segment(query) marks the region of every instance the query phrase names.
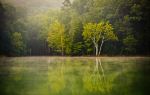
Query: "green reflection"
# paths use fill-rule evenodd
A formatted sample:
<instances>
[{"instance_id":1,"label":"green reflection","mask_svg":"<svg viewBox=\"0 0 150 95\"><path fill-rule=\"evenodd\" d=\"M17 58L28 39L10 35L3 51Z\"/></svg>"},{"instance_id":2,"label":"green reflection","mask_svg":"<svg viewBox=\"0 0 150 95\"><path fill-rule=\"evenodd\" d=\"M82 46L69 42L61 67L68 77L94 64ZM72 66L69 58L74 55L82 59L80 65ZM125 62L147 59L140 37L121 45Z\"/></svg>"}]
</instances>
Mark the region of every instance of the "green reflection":
<instances>
[{"instance_id":1,"label":"green reflection","mask_svg":"<svg viewBox=\"0 0 150 95\"><path fill-rule=\"evenodd\" d=\"M36 57L32 57L34 58L8 58L0 59L0 95L147 95L148 92L150 87L149 88L150 80L149 74L150 66L150 62L149 58L93 58L70 58L62 58L56 57L50 58L46 57L42 58Z\"/></svg>"},{"instance_id":2,"label":"green reflection","mask_svg":"<svg viewBox=\"0 0 150 95\"><path fill-rule=\"evenodd\" d=\"M50 64L48 71L48 79L50 84L49 85L50 89L53 94L58 94L61 90L65 88L65 83L64 74L65 70L64 67L64 63L63 62L61 63L56 64L56 66L52 67Z\"/></svg>"},{"instance_id":3,"label":"green reflection","mask_svg":"<svg viewBox=\"0 0 150 95\"><path fill-rule=\"evenodd\" d=\"M88 70L85 74L83 78L84 85L84 89L85 87L88 91L92 92L96 92L103 93L101 94L107 93L111 91L113 87L113 81L118 74L119 73L115 74L112 75L108 77L110 78L106 78L109 76L105 75L105 71L102 65L101 59L100 58L96 58L95 65L92 71Z\"/></svg>"}]
</instances>

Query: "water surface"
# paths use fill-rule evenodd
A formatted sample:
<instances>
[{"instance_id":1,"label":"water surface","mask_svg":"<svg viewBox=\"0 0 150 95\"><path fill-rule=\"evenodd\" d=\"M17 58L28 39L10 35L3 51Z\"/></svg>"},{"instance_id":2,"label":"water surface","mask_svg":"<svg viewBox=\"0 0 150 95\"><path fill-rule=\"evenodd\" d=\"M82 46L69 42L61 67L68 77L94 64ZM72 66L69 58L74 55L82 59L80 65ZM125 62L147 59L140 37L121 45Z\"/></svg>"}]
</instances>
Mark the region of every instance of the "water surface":
<instances>
[{"instance_id":1,"label":"water surface","mask_svg":"<svg viewBox=\"0 0 150 95\"><path fill-rule=\"evenodd\" d=\"M19 57L17 58L0 58L0 95L149 95L150 87L150 58L138 57L105 57L101 58L89 57L37 57Z\"/></svg>"}]
</instances>

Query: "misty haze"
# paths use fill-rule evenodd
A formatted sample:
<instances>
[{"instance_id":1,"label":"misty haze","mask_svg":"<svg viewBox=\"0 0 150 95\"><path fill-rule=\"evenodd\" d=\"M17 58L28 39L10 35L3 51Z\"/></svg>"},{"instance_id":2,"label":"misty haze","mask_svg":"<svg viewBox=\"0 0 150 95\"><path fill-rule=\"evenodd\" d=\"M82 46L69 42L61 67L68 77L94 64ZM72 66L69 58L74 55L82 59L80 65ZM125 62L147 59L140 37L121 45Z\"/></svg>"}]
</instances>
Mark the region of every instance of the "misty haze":
<instances>
[{"instance_id":1,"label":"misty haze","mask_svg":"<svg viewBox=\"0 0 150 95\"><path fill-rule=\"evenodd\" d=\"M150 87L150 35L150 0L0 0L0 95L149 95Z\"/></svg>"}]
</instances>

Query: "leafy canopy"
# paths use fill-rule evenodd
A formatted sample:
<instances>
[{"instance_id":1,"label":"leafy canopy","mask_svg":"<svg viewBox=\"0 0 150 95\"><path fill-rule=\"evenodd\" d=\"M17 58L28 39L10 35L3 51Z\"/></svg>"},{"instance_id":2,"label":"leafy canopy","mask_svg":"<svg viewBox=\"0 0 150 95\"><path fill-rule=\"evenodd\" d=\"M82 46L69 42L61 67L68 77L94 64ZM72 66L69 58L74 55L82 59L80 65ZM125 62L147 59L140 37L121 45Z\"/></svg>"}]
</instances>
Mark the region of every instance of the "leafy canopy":
<instances>
[{"instance_id":1,"label":"leafy canopy","mask_svg":"<svg viewBox=\"0 0 150 95\"><path fill-rule=\"evenodd\" d=\"M12 46L14 50L14 53L19 54L22 52L25 47L25 44L24 44L22 36L20 32L14 32L13 34L12 32L11 38Z\"/></svg>"},{"instance_id":2,"label":"leafy canopy","mask_svg":"<svg viewBox=\"0 0 150 95\"><path fill-rule=\"evenodd\" d=\"M60 23L60 22L56 20L56 21L53 22L55 23L52 23L49 29L47 40L49 47L54 47L58 49L60 49L63 45L64 47L64 38L65 40L64 35L65 37L64 33L65 29L64 30L64 25Z\"/></svg>"},{"instance_id":3,"label":"leafy canopy","mask_svg":"<svg viewBox=\"0 0 150 95\"><path fill-rule=\"evenodd\" d=\"M84 30L82 35L84 36L84 39L88 39L92 40L96 42L99 42L101 38L102 40L104 37L105 42L107 40L118 40L117 36L115 35L113 29L112 25L108 22L104 23L106 22L100 21L102 22L97 23L99 24L95 23L88 23L84 26Z\"/></svg>"}]
</instances>

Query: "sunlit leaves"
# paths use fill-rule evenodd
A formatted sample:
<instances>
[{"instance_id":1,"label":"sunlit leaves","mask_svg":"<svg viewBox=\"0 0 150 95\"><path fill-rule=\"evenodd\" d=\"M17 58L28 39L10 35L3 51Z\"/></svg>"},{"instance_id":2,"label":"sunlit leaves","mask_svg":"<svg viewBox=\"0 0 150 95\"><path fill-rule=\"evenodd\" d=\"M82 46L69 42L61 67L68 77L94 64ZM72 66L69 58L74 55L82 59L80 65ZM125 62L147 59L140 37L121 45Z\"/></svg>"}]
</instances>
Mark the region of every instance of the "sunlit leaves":
<instances>
[{"instance_id":1,"label":"sunlit leaves","mask_svg":"<svg viewBox=\"0 0 150 95\"><path fill-rule=\"evenodd\" d=\"M102 21L97 24L98 23L88 23L85 25L84 26L83 34L82 34L85 40L92 40L90 41L94 44L96 52L96 56L99 55L100 55L104 41L111 40L116 40L118 39L116 35L114 33L112 25L108 22L104 22ZM101 44L98 43L101 41Z\"/></svg>"},{"instance_id":2,"label":"sunlit leaves","mask_svg":"<svg viewBox=\"0 0 150 95\"><path fill-rule=\"evenodd\" d=\"M50 29L48 33L47 41L50 48L51 47L58 49L56 50L62 51L62 50L64 47L65 36L64 31L65 33L64 29L65 31L64 26L64 25L60 23L60 22L56 20L55 22L51 24Z\"/></svg>"},{"instance_id":3,"label":"sunlit leaves","mask_svg":"<svg viewBox=\"0 0 150 95\"><path fill-rule=\"evenodd\" d=\"M83 35L85 39L93 39L94 38L96 42L99 42L101 38L102 40L102 37L105 37L105 40L117 40L117 36L114 34L112 25L110 23L106 22L107 23L103 22L101 22L97 24L95 23L89 23L84 26L84 30Z\"/></svg>"}]
</instances>

